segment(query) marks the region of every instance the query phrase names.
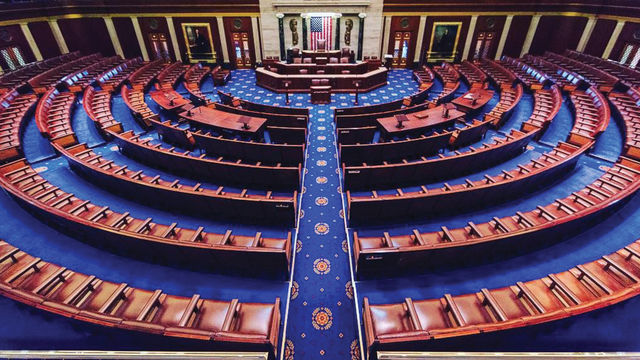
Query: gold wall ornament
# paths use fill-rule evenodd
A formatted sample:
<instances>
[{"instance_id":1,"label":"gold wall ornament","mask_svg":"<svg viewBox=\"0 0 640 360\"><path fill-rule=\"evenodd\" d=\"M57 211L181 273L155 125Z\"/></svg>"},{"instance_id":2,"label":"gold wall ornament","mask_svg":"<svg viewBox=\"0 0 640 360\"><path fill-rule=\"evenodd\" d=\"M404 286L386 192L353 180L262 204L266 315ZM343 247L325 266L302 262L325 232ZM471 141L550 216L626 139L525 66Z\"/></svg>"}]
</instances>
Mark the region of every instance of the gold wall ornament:
<instances>
[{"instance_id":1,"label":"gold wall ornament","mask_svg":"<svg viewBox=\"0 0 640 360\"><path fill-rule=\"evenodd\" d=\"M292 45L298 45L299 39L299 37L297 29L298 23L297 18L292 18L289 22L289 26L292 33Z\"/></svg>"},{"instance_id":2,"label":"gold wall ornament","mask_svg":"<svg viewBox=\"0 0 640 360\"><path fill-rule=\"evenodd\" d=\"M345 28L344 41L345 45L350 45L351 43L351 32L353 28L354 24L352 19L346 19L345 22Z\"/></svg>"}]
</instances>

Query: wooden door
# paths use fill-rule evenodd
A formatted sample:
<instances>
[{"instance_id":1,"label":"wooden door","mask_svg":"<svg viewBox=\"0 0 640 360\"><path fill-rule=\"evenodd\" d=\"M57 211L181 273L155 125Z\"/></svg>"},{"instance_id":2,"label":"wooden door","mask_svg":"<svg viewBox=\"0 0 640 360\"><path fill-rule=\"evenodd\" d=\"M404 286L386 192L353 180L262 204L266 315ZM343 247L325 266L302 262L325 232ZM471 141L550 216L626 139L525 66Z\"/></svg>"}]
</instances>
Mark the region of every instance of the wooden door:
<instances>
[{"instance_id":1,"label":"wooden door","mask_svg":"<svg viewBox=\"0 0 640 360\"><path fill-rule=\"evenodd\" d=\"M161 58L168 59L170 58L168 46L167 38L166 34L162 33L150 33L149 37L152 49L150 55L152 59L159 59Z\"/></svg>"},{"instance_id":2,"label":"wooden door","mask_svg":"<svg viewBox=\"0 0 640 360\"><path fill-rule=\"evenodd\" d=\"M248 32L232 32L232 45L235 58L236 67L241 68L247 68L252 66L252 56L250 44L250 38Z\"/></svg>"},{"instance_id":3,"label":"wooden door","mask_svg":"<svg viewBox=\"0 0 640 360\"><path fill-rule=\"evenodd\" d=\"M408 59L410 51L412 32L395 32L394 37L394 42L392 66L395 67L406 67L408 63Z\"/></svg>"}]
</instances>

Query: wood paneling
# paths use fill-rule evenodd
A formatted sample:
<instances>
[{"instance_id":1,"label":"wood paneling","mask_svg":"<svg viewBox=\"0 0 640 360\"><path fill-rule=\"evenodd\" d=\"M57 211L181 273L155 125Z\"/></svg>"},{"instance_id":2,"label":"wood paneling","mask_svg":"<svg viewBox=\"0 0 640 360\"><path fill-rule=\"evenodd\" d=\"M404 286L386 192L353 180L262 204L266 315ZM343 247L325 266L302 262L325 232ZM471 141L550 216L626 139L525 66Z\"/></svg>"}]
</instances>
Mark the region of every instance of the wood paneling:
<instances>
[{"instance_id":1,"label":"wood paneling","mask_svg":"<svg viewBox=\"0 0 640 360\"><path fill-rule=\"evenodd\" d=\"M115 51L107 30L105 22L102 18L81 18L77 19L60 19L57 21L70 52L78 50L85 54L89 54L98 52L105 56L111 56L115 55Z\"/></svg>"},{"instance_id":2,"label":"wood paneling","mask_svg":"<svg viewBox=\"0 0 640 360\"><path fill-rule=\"evenodd\" d=\"M557 53L561 53L566 49L575 49L585 28L587 21L587 17L559 16L542 16L539 23L529 51L531 54L541 54L547 51L552 51Z\"/></svg>"},{"instance_id":3,"label":"wood paneling","mask_svg":"<svg viewBox=\"0 0 640 360\"><path fill-rule=\"evenodd\" d=\"M251 17L225 17L223 20L228 51L230 59L229 60L232 66L235 66L236 60L236 54L233 45L232 36L232 32L247 32L249 36L249 43L250 55L252 63L255 64L255 50L252 30L251 21ZM242 20L236 22L236 19ZM273 41L277 41L275 38ZM239 27L236 25L240 25Z\"/></svg>"},{"instance_id":4,"label":"wood paneling","mask_svg":"<svg viewBox=\"0 0 640 360\"><path fill-rule=\"evenodd\" d=\"M497 50L499 40L503 30L506 20L506 16L479 16L476 25L470 50L469 49L468 59L473 59L476 44L477 42L479 32L495 32L495 37L491 43L489 50L486 57L494 58Z\"/></svg>"},{"instance_id":5,"label":"wood paneling","mask_svg":"<svg viewBox=\"0 0 640 360\"><path fill-rule=\"evenodd\" d=\"M514 16L513 18L505 44L503 54L512 57L519 57L521 52L523 43L526 37L527 33L529 27L531 22L532 16Z\"/></svg>"},{"instance_id":6,"label":"wood paneling","mask_svg":"<svg viewBox=\"0 0 640 360\"><path fill-rule=\"evenodd\" d=\"M67 0L63 1L37 1L20 3L0 4L0 20L30 18L46 16L56 16L68 14L107 14L116 15L121 14L125 15L134 14L165 14L169 16L184 13L259 13L260 9L258 0L182 0L178 1L172 0L107 0L97 1L75 0Z\"/></svg>"},{"instance_id":7,"label":"wood paneling","mask_svg":"<svg viewBox=\"0 0 640 360\"><path fill-rule=\"evenodd\" d=\"M426 61L426 55L430 45L434 23L437 22L461 22L462 24L458 37L457 52L455 61L460 61L461 56L464 49L464 45L469 28L469 24L472 16L428 16L426 20L425 31L422 49L421 62Z\"/></svg>"},{"instance_id":8,"label":"wood paneling","mask_svg":"<svg viewBox=\"0 0 640 360\"><path fill-rule=\"evenodd\" d=\"M409 65L413 64L413 61L415 52L417 37L420 21L420 16L394 16L391 20L389 41L388 43L387 54L394 54L394 36L396 32L410 32L411 34L407 58L407 64ZM402 26L406 23L405 27Z\"/></svg>"},{"instance_id":9,"label":"wood paneling","mask_svg":"<svg viewBox=\"0 0 640 360\"><path fill-rule=\"evenodd\" d=\"M637 39L634 38L634 34L640 31L640 23L631 22L627 22L623 27L622 31L609 57L610 59L619 60L625 44L628 42L640 43L640 33L638 34Z\"/></svg>"},{"instance_id":10,"label":"wood paneling","mask_svg":"<svg viewBox=\"0 0 640 360\"><path fill-rule=\"evenodd\" d=\"M42 55L45 59L48 58L57 56L61 54L59 47L54 37L50 27L49 23L45 21L41 21L37 22L33 22L28 24L28 26Z\"/></svg>"},{"instance_id":11,"label":"wood paneling","mask_svg":"<svg viewBox=\"0 0 640 360\"><path fill-rule=\"evenodd\" d=\"M113 17L112 20L114 24L118 38L122 48L124 56L127 58L132 58L137 57L142 55L135 33L135 31L131 19L127 17Z\"/></svg>"},{"instance_id":12,"label":"wood paneling","mask_svg":"<svg viewBox=\"0 0 640 360\"><path fill-rule=\"evenodd\" d=\"M205 23L209 24L211 31L213 47L217 55L218 62L222 63L222 51L219 33L218 32L217 22L215 17L207 18L197 17L193 18L181 17L174 17L173 21L179 49L181 55L184 62L188 60L184 33L182 27L182 23Z\"/></svg>"},{"instance_id":13,"label":"wood paneling","mask_svg":"<svg viewBox=\"0 0 640 360\"><path fill-rule=\"evenodd\" d=\"M154 53L152 44L150 39L150 35L156 33L165 34L167 40L168 52L169 57L175 60L174 50L170 36L167 23L166 18L162 17L139 17L138 19L143 38L144 39L148 54L150 59L154 59Z\"/></svg>"},{"instance_id":14,"label":"wood paneling","mask_svg":"<svg viewBox=\"0 0 640 360\"><path fill-rule=\"evenodd\" d=\"M584 52L588 54L600 57L605 49L611 36L616 24L615 20L598 19L594 27L589 40L586 45Z\"/></svg>"},{"instance_id":15,"label":"wood paneling","mask_svg":"<svg viewBox=\"0 0 640 360\"><path fill-rule=\"evenodd\" d=\"M34 55L19 25L13 25L9 26L4 26L0 27L0 48L12 46L18 47L21 51L26 62L31 62L36 60Z\"/></svg>"},{"instance_id":16,"label":"wood paneling","mask_svg":"<svg viewBox=\"0 0 640 360\"><path fill-rule=\"evenodd\" d=\"M640 8L635 0L566 0L544 1L492 0L454 0L450 1L434 0L385 0L383 11L388 12L419 12L428 13L429 17L434 12L463 12L473 14L478 14L484 12L508 12L512 13L523 12L578 12L594 14L634 17L640 17Z\"/></svg>"}]
</instances>

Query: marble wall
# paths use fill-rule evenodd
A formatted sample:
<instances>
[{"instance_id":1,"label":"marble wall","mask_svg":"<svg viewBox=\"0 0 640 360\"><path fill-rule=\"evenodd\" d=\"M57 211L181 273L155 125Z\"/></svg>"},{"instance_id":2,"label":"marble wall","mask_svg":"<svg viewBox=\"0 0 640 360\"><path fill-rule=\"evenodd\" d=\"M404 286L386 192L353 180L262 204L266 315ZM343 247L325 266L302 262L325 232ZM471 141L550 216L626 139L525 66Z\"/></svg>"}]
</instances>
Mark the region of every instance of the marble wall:
<instances>
[{"instance_id":1,"label":"marble wall","mask_svg":"<svg viewBox=\"0 0 640 360\"><path fill-rule=\"evenodd\" d=\"M299 47L302 47L302 20L298 15L304 13L326 13L331 12L344 14L340 19L341 24L340 47L344 46L344 33L346 28L345 23L347 19L353 20L354 26L351 32L351 48L357 52L358 41L359 21L357 14L362 13L366 14L364 26L363 56L379 55L382 36L382 19L383 0L260 0L261 29L263 36L263 56L280 56L278 21L276 14L280 13L284 14L285 48L291 47L292 41L291 33L288 22L294 17L298 18Z\"/></svg>"}]
</instances>

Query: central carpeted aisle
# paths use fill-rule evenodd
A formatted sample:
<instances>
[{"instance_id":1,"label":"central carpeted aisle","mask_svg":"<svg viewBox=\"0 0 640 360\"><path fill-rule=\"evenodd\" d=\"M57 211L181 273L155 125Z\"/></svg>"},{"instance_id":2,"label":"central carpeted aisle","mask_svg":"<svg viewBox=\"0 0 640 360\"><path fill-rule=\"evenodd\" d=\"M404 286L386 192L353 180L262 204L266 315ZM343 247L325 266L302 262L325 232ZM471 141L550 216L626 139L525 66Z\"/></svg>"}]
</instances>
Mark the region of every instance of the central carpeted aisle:
<instances>
[{"instance_id":1,"label":"central carpeted aisle","mask_svg":"<svg viewBox=\"0 0 640 360\"><path fill-rule=\"evenodd\" d=\"M354 94L332 94L332 103L325 105L311 105L309 94L292 94L290 106L310 108L310 123L308 131L307 152L300 203L299 225L296 240L296 250L289 301L285 303L286 310L283 350L283 358L287 360L298 359L360 359L361 349L350 265L350 252L344 217L344 207L332 109L353 106ZM285 106L285 96L271 92L256 86L254 71L241 71L232 72L232 81L220 90L251 101L274 105ZM408 70L394 70L389 73L389 85L359 96L360 104L365 105L389 102L417 92L418 85L412 78L412 72ZM218 101L216 94L210 94L211 100Z\"/></svg>"}]
</instances>

